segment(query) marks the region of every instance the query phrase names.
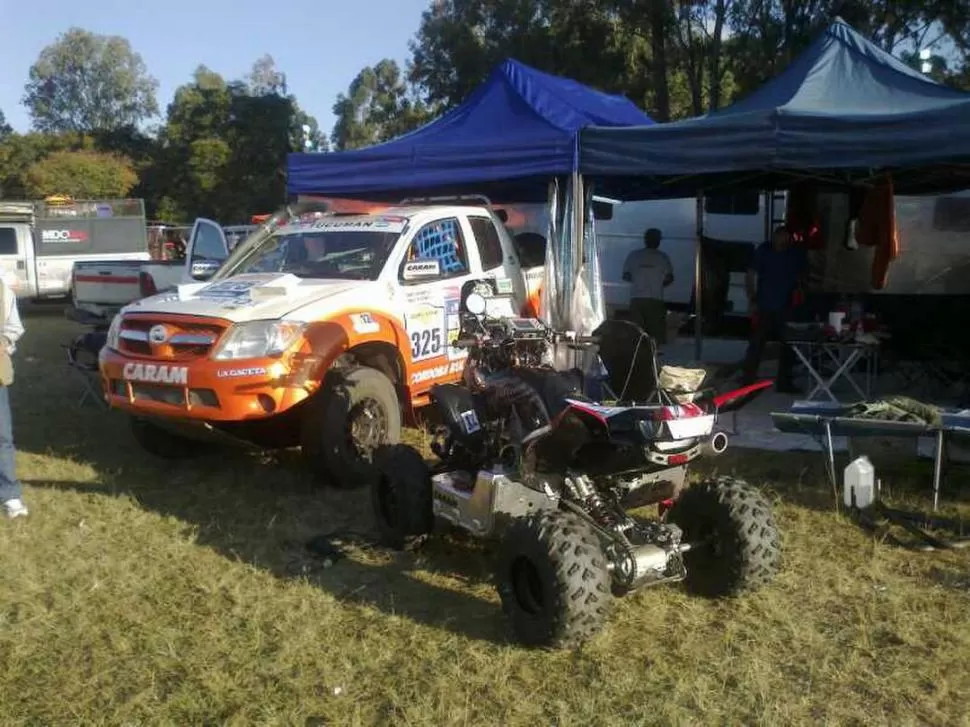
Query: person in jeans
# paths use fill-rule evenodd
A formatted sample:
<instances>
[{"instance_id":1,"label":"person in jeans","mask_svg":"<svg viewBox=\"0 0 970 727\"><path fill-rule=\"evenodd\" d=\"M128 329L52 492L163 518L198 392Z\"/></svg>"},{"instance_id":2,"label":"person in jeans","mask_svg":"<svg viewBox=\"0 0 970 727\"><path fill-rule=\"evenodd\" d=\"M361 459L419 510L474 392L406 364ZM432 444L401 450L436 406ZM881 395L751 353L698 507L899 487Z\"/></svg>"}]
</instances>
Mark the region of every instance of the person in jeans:
<instances>
[{"instance_id":1,"label":"person in jeans","mask_svg":"<svg viewBox=\"0 0 970 727\"><path fill-rule=\"evenodd\" d=\"M775 229L770 243L763 243L755 251L747 271L746 284L751 314L751 331L747 353L744 364L743 383L749 384L755 381L766 343L770 340L784 341L784 330L791 317L796 292L804 285L808 269L807 255L805 250L792 245L790 234L786 226L782 225ZM783 343L780 354L775 390L786 393L799 393L793 382L794 354L791 348Z\"/></svg>"},{"instance_id":2,"label":"person in jeans","mask_svg":"<svg viewBox=\"0 0 970 727\"><path fill-rule=\"evenodd\" d=\"M661 231L652 227L644 233L644 248L630 253L625 262L621 279L631 284L630 310L634 321L659 344L666 343L667 319L667 311L664 299L664 289L673 282L673 272L670 260L666 254L658 249L662 238Z\"/></svg>"},{"instance_id":3,"label":"person in jeans","mask_svg":"<svg viewBox=\"0 0 970 727\"><path fill-rule=\"evenodd\" d=\"M19 314L15 293L9 284L0 275L0 502L7 517L12 518L26 516L28 511L23 501L21 487L16 475L16 452L13 439L12 419L9 395L9 388L13 381L13 369L11 357L24 330Z\"/></svg>"}]
</instances>

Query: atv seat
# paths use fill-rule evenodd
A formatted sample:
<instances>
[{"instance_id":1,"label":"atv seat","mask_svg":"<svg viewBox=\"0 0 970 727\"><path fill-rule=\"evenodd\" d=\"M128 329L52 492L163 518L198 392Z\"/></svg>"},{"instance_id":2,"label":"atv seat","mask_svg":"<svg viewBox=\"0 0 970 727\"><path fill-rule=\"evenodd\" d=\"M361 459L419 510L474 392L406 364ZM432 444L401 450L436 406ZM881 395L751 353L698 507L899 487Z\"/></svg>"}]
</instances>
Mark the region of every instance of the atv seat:
<instances>
[{"instance_id":1,"label":"atv seat","mask_svg":"<svg viewBox=\"0 0 970 727\"><path fill-rule=\"evenodd\" d=\"M707 374L706 370L658 365L656 341L634 322L626 320L609 320L603 322L592 334L599 339L599 356L608 372L605 387L616 401L622 402L677 404L695 399Z\"/></svg>"}]
</instances>

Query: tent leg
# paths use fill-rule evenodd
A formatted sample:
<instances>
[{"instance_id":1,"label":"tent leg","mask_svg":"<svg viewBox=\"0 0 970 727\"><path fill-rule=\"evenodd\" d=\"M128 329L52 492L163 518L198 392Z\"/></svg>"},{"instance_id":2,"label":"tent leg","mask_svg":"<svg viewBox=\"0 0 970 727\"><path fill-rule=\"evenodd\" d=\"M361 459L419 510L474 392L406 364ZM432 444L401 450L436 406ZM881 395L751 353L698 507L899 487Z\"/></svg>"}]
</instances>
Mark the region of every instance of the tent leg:
<instances>
[{"instance_id":1,"label":"tent leg","mask_svg":"<svg viewBox=\"0 0 970 727\"><path fill-rule=\"evenodd\" d=\"M704 231L704 192L699 192L696 198L696 239L694 269L695 285L695 319L694 323L695 339L695 358L697 362L701 362L703 343L702 273L702 242Z\"/></svg>"}]
</instances>

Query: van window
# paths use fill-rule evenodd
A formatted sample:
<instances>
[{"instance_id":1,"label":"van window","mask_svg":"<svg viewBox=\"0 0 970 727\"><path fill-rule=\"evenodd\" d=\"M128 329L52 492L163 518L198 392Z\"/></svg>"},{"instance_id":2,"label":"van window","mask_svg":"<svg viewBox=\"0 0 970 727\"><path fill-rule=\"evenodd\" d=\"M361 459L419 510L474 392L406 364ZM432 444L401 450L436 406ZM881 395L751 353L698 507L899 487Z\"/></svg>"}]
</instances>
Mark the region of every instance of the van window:
<instances>
[{"instance_id":1,"label":"van window","mask_svg":"<svg viewBox=\"0 0 970 727\"><path fill-rule=\"evenodd\" d=\"M470 217L469 221L478 245L483 271L489 271L502 265L503 253L499 234L491 218L481 217Z\"/></svg>"},{"instance_id":2,"label":"van window","mask_svg":"<svg viewBox=\"0 0 970 727\"><path fill-rule=\"evenodd\" d=\"M957 232L970 232L970 197L957 197L941 197L936 200L933 219L933 228L938 231Z\"/></svg>"},{"instance_id":3,"label":"van window","mask_svg":"<svg viewBox=\"0 0 970 727\"><path fill-rule=\"evenodd\" d=\"M757 215L760 210L761 193L757 191L745 191L726 195L713 195L705 197L705 212L709 214L730 215Z\"/></svg>"},{"instance_id":4,"label":"van window","mask_svg":"<svg viewBox=\"0 0 970 727\"><path fill-rule=\"evenodd\" d=\"M0 255L14 255L18 254L17 236L15 228L10 227L0 227Z\"/></svg>"}]
</instances>

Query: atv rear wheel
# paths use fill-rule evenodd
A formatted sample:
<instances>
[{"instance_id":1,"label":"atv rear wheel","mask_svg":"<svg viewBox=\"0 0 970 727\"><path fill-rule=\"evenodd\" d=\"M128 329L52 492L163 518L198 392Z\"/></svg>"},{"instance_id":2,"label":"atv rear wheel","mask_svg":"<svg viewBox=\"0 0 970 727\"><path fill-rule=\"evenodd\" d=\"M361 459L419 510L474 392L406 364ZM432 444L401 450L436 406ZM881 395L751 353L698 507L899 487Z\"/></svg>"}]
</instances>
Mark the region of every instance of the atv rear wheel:
<instances>
[{"instance_id":1,"label":"atv rear wheel","mask_svg":"<svg viewBox=\"0 0 970 727\"><path fill-rule=\"evenodd\" d=\"M180 436L161 426L149 420L139 417L131 416L130 421L130 427L133 437L143 450L157 458L172 460L193 458L202 455L204 445L198 441Z\"/></svg>"},{"instance_id":2,"label":"atv rear wheel","mask_svg":"<svg viewBox=\"0 0 970 727\"><path fill-rule=\"evenodd\" d=\"M743 481L728 477L721 477L694 485L685 490L668 514L668 518L683 530L683 541L693 547L683 555L687 572L686 583L688 590L709 597L731 596L761 588L773 580L779 569L781 556L779 535L770 505L760 492Z\"/></svg>"},{"instance_id":3,"label":"atv rear wheel","mask_svg":"<svg viewBox=\"0 0 970 727\"><path fill-rule=\"evenodd\" d=\"M401 409L394 386L385 374L375 369L364 367L330 371L323 388L308 404L301 433L302 452L312 471L324 482L331 482L341 487L348 488L370 484L378 474L373 460L374 454L381 446L399 443L401 431Z\"/></svg>"},{"instance_id":4,"label":"atv rear wheel","mask_svg":"<svg viewBox=\"0 0 970 727\"><path fill-rule=\"evenodd\" d=\"M396 549L403 549L410 538L429 534L433 528L432 487L430 470L421 456L414 448L400 443L379 449L376 456L378 475L371 484L371 503L375 521L383 544Z\"/></svg>"},{"instance_id":5,"label":"atv rear wheel","mask_svg":"<svg viewBox=\"0 0 970 727\"><path fill-rule=\"evenodd\" d=\"M552 648L564 648L578 645L596 634L602 626L612 608L611 580L606 558L596 535L587 523L574 514L561 511L546 511L514 522L507 531L499 547L496 584L504 612L510 621L515 638L525 645Z\"/></svg>"}]
</instances>

